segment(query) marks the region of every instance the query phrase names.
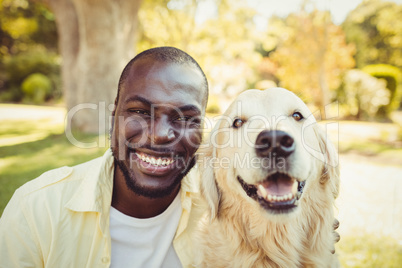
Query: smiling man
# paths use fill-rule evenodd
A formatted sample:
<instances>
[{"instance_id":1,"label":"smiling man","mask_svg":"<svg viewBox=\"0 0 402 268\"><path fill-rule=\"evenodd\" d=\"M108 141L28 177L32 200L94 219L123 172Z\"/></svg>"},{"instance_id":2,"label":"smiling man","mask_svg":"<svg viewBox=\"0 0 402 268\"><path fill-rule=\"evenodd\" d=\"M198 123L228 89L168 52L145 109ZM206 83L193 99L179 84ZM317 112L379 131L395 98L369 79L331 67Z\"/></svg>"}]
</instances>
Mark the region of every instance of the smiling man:
<instances>
[{"instance_id":1,"label":"smiling man","mask_svg":"<svg viewBox=\"0 0 402 268\"><path fill-rule=\"evenodd\" d=\"M168 47L149 49L141 53L128 63L121 76L113 114L114 118L111 133L111 148L102 157L74 167L65 167L47 172L17 190L5 210L0 220L0 267L171 267L190 266L192 262L191 234L198 216L192 200L198 191L196 177L189 172L195 163L195 153L201 142L201 126L208 95L208 87L205 75L193 58L179 49Z\"/></svg>"}]
</instances>

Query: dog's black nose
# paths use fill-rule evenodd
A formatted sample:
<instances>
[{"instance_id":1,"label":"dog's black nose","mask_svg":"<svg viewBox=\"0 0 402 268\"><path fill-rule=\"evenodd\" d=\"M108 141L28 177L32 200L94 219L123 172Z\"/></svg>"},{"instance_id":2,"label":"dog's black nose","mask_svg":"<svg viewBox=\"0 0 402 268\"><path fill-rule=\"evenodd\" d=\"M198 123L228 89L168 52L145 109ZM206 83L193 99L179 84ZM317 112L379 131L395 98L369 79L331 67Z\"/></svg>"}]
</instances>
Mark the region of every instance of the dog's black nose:
<instances>
[{"instance_id":1,"label":"dog's black nose","mask_svg":"<svg viewBox=\"0 0 402 268\"><path fill-rule=\"evenodd\" d=\"M294 139L290 135L283 131L276 130L274 131L270 131L266 130L261 132L258 136L256 140L255 147L257 155L261 157L267 157L271 156L280 157L286 157L293 153L295 149Z\"/></svg>"}]
</instances>

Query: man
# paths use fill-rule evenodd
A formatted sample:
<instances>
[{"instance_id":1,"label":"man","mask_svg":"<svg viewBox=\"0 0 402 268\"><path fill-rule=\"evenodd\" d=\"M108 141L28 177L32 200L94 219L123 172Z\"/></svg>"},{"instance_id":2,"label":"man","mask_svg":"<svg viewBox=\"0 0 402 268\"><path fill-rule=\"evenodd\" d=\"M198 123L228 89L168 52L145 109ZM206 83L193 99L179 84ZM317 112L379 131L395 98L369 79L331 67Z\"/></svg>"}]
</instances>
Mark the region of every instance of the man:
<instances>
[{"instance_id":1,"label":"man","mask_svg":"<svg viewBox=\"0 0 402 268\"><path fill-rule=\"evenodd\" d=\"M159 47L142 52L129 62L121 75L113 114L114 118L111 133L111 148L101 157L74 167L65 167L47 172L17 190L7 206L0 221L0 267L171 267L190 266L192 262L191 233L199 213L194 209L192 199L198 191L195 176L187 174L195 162L194 154L201 142L201 119L204 115L208 94L207 80L202 70L193 58L179 49L168 47Z\"/></svg>"}]
</instances>

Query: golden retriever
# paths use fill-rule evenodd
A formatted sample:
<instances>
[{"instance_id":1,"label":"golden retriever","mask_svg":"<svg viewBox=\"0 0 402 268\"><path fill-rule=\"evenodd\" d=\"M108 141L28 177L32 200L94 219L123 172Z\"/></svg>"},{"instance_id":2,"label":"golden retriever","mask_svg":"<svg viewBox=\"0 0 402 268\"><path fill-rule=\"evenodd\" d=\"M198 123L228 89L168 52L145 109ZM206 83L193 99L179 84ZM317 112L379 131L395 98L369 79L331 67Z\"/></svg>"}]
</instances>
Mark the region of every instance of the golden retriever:
<instances>
[{"instance_id":1,"label":"golden retriever","mask_svg":"<svg viewBox=\"0 0 402 268\"><path fill-rule=\"evenodd\" d=\"M334 216L334 201L338 194L339 186L339 174L336 151L326 138L312 114L302 100L288 90L281 88L272 88L264 90L248 90L239 95L217 123L210 135L208 146L200 149L198 165L202 173L201 182L201 193L208 206L208 212L200 223L197 244L198 267L339 267L337 256L331 253L336 242L333 230Z\"/></svg>"}]
</instances>

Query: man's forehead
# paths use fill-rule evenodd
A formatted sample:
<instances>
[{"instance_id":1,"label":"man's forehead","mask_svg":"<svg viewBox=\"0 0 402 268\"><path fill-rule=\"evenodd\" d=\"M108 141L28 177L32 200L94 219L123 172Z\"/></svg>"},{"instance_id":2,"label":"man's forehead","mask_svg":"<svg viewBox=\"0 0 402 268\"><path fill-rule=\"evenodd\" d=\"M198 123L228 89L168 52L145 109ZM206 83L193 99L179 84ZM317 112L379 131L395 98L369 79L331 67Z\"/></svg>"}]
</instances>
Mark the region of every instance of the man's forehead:
<instances>
[{"instance_id":1,"label":"man's forehead","mask_svg":"<svg viewBox=\"0 0 402 268\"><path fill-rule=\"evenodd\" d=\"M158 104L165 103L168 105L173 105L177 107L187 105L192 105L196 107L201 111L204 111L205 107L204 101L205 87L203 84L202 76L195 67L186 64L151 61L144 59L140 59L138 63L133 64L127 77L121 88L120 101L124 103L135 101L145 103ZM147 100L147 102L141 101L142 100Z\"/></svg>"},{"instance_id":2,"label":"man's forehead","mask_svg":"<svg viewBox=\"0 0 402 268\"><path fill-rule=\"evenodd\" d=\"M150 91L154 91L153 97L157 98L156 94L167 95L187 94L189 98L195 99L205 106L204 99L207 88L204 81L204 78L200 70L192 64L171 62L164 62L147 59L141 59L134 63L130 69L128 76L122 87L124 96L142 92L146 88L148 93L152 95Z\"/></svg>"}]
</instances>

